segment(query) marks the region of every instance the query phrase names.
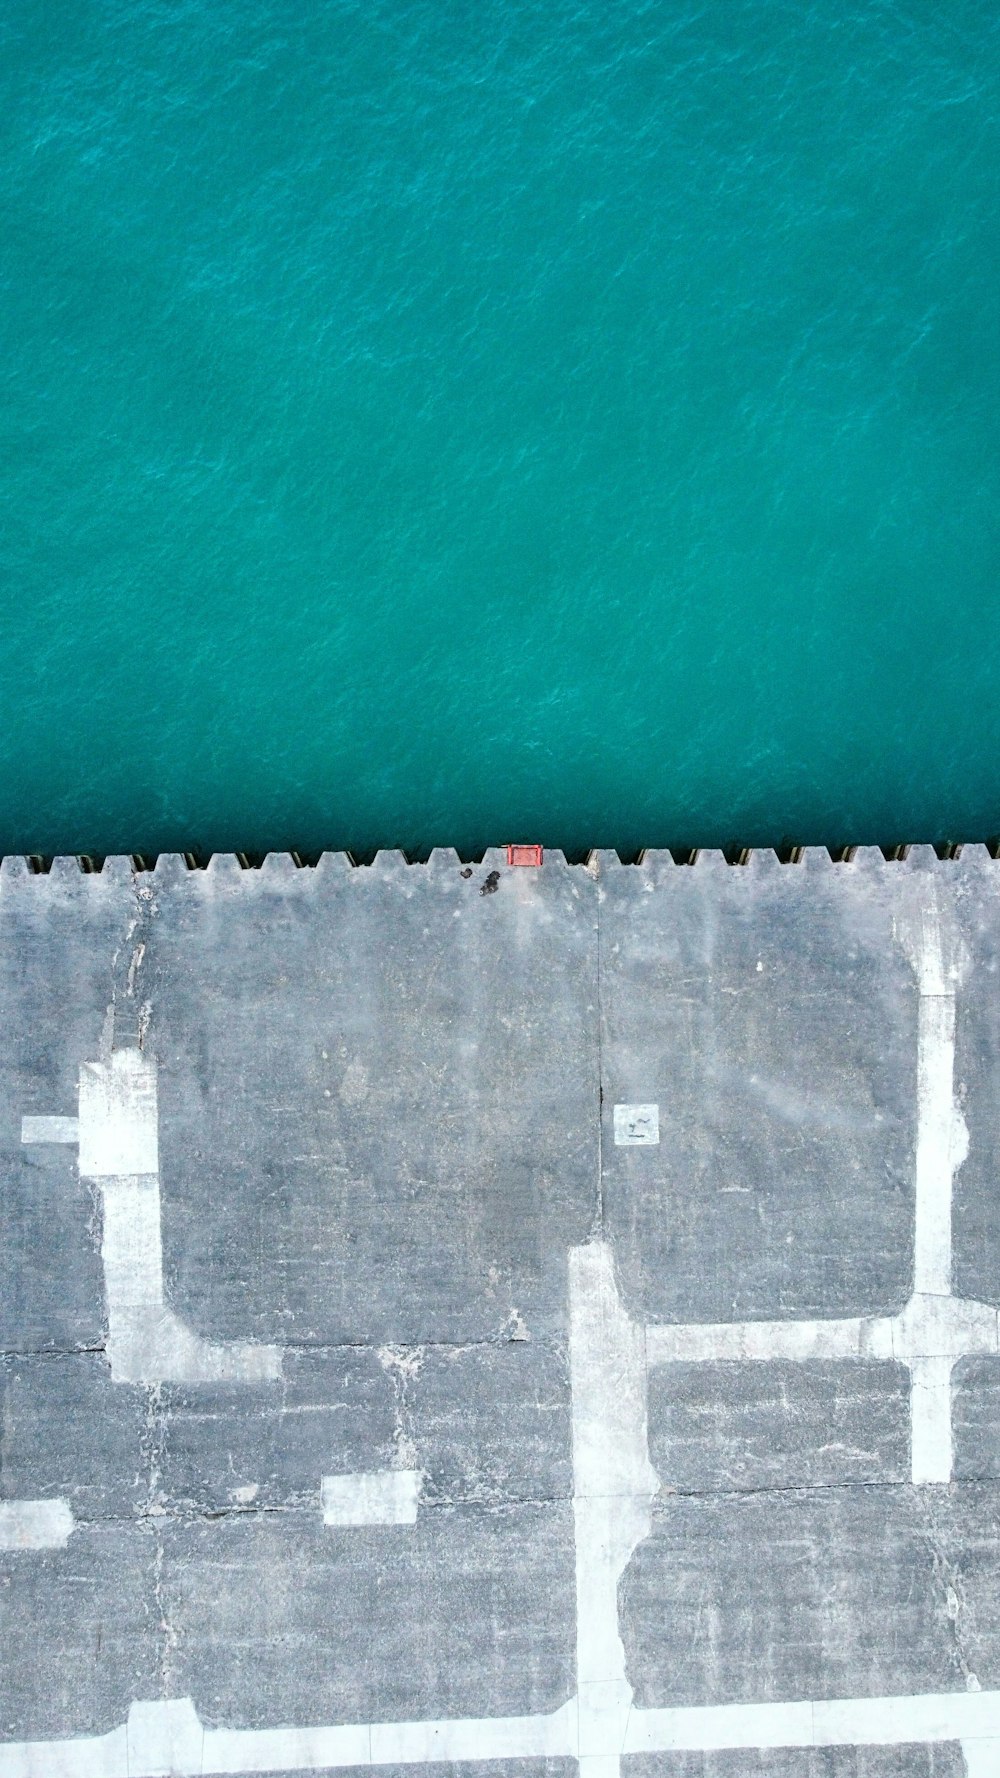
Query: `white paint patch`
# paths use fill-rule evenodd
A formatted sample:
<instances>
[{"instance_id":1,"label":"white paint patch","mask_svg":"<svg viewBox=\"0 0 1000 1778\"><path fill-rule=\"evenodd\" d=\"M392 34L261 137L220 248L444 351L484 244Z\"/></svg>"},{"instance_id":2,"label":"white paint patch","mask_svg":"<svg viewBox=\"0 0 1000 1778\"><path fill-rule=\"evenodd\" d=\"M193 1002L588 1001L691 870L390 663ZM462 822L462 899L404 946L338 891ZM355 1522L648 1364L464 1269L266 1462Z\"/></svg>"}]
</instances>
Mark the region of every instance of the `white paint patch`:
<instances>
[{"instance_id":1,"label":"white paint patch","mask_svg":"<svg viewBox=\"0 0 1000 1778\"><path fill-rule=\"evenodd\" d=\"M504 1718L462 1719L395 1724L375 1723L370 1728L370 1762L372 1766L437 1762L490 1761L570 1755L575 1751L575 1700L551 1714Z\"/></svg>"},{"instance_id":2,"label":"white paint patch","mask_svg":"<svg viewBox=\"0 0 1000 1778\"><path fill-rule=\"evenodd\" d=\"M102 1253L109 1321L108 1355L114 1382L147 1383L160 1381L257 1383L281 1377L281 1354L279 1348L240 1342L213 1343L199 1338L164 1304L160 1196L157 1177L111 1178L102 1181L103 1218Z\"/></svg>"},{"instance_id":3,"label":"white paint patch","mask_svg":"<svg viewBox=\"0 0 1000 1778\"><path fill-rule=\"evenodd\" d=\"M191 1699L133 1703L126 1726L103 1736L43 1742L0 1743L0 1778L147 1778L200 1778L218 1774L273 1773L469 1761L490 1761L573 1756L576 1750L576 1705L574 1699L552 1714L516 1717L241 1730L203 1730Z\"/></svg>"},{"instance_id":4,"label":"white paint patch","mask_svg":"<svg viewBox=\"0 0 1000 1778\"><path fill-rule=\"evenodd\" d=\"M659 1143L659 1127L658 1104L615 1104L613 1113L614 1143L619 1146L654 1145Z\"/></svg>"},{"instance_id":5,"label":"white paint patch","mask_svg":"<svg viewBox=\"0 0 1000 1778\"><path fill-rule=\"evenodd\" d=\"M72 1117L23 1116L21 1122L21 1140L23 1144L36 1144L49 1143L75 1145L79 1140L79 1119Z\"/></svg>"},{"instance_id":6,"label":"white paint patch","mask_svg":"<svg viewBox=\"0 0 1000 1778\"><path fill-rule=\"evenodd\" d=\"M62 1497L51 1499L0 1501L0 1551L36 1551L45 1549L64 1548L75 1527L74 1517L68 1501Z\"/></svg>"},{"instance_id":7,"label":"white paint patch","mask_svg":"<svg viewBox=\"0 0 1000 1778\"><path fill-rule=\"evenodd\" d=\"M79 1110L80 1176L99 1180L112 1177L158 1174L158 1128L156 1072L152 1059L137 1049L123 1049L112 1053L109 1063L86 1063L80 1069Z\"/></svg>"},{"instance_id":8,"label":"white paint patch","mask_svg":"<svg viewBox=\"0 0 1000 1778\"><path fill-rule=\"evenodd\" d=\"M127 1726L100 1737L0 1744L0 1778L155 1778L210 1778L221 1774L266 1773L578 1756L585 1778L612 1778L619 1766L619 1754L586 1754L578 1749L576 1699L547 1715L245 1730L203 1729L190 1699L132 1704ZM1000 1691L854 1699L631 1710L620 1750L629 1755L677 1751L888 1746L961 1742L970 1778L995 1778L1000 1768Z\"/></svg>"},{"instance_id":9,"label":"white paint patch","mask_svg":"<svg viewBox=\"0 0 1000 1778\"><path fill-rule=\"evenodd\" d=\"M422 1475L418 1470L387 1470L379 1472L356 1473L322 1477L321 1485L321 1504L324 1524L328 1526L411 1525L416 1524Z\"/></svg>"},{"instance_id":10,"label":"white paint patch","mask_svg":"<svg viewBox=\"0 0 1000 1778\"><path fill-rule=\"evenodd\" d=\"M615 1778L632 1701L618 1619L617 1584L634 1549L650 1532L652 1499L659 1486L647 1453L647 1388L644 1330L629 1320L617 1293L610 1245L596 1242L569 1251L569 1296L577 1620L578 1750L591 1778Z\"/></svg>"},{"instance_id":11,"label":"white paint patch","mask_svg":"<svg viewBox=\"0 0 1000 1778\"><path fill-rule=\"evenodd\" d=\"M144 1778L160 1778L179 1773L200 1774L204 1771L203 1757L205 1734L191 1698L132 1703L127 1722L127 1754L129 1778L140 1772Z\"/></svg>"},{"instance_id":12,"label":"white paint patch","mask_svg":"<svg viewBox=\"0 0 1000 1778\"><path fill-rule=\"evenodd\" d=\"M973 1738L990 1747L995 1762L1000 1754L1000 1691L976 1694L961 1692L917 1696L737 1705L633 1711L627 1734L628 1753L739 1748L815 1747L924 1744Z\"/></svg>"}]
</instances>

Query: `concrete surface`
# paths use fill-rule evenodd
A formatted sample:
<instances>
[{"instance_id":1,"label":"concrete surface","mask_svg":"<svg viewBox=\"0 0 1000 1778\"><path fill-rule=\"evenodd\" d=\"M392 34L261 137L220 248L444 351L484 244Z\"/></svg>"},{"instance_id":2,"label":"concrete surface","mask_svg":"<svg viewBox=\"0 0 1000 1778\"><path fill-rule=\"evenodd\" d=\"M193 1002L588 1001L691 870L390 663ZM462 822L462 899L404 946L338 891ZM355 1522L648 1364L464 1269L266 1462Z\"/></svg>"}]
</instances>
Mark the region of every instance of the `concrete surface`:
<instances>
[{"instance_id":1,"label":"concrete surface","mask_svg":"<svg viewBox=\"0 0 1000 1778\"><path fill-rule=\"evenodd\" d=\"M705 853L691 869L662 855L510 869L499 850L471 869L447 851L418 866L386 853L365 869L328 854L312 869L272 856L258 872L219 857L203 872L166 857L149 873L114 859L93 875L64 859L39 876L9 858L0 873L0 1778L150 1778L169 1773L419 1772L426 1778L1000 1778L1000 865L974 846L952 861L920 848L893 864L866 850L839 866L817 851L790 865L758 852L742 867Z\"/></svg>"}]
</instances>

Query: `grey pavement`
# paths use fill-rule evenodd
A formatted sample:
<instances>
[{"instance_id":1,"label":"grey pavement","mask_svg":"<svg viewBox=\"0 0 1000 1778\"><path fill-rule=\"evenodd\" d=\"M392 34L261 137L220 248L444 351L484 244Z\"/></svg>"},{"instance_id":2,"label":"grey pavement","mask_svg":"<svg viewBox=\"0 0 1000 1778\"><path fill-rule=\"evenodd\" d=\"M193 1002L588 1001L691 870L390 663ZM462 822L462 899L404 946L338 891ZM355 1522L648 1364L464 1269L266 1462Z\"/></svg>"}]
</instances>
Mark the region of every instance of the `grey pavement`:
<instances>
[{"instance_id":1,"label":"grey pavement","mask_svg":"<svg viewBox=\"0 0 1000 1778\"><path fill-rule=\"evenodd\" d=\"M274 856L258 871L220 857L204 872L167 857L149 872L118 859L87 875L70 859L37 876L8 858L0 874L0 1778L230 1771L419 1773L430 1778L960 1778L1000 1767L1000 863L973 846L958 859L857 857L676 865L667 853L511 868L500 850L470 868L448 851L416 866L391 853L360 869L335 854L308 868ZM608 1254L611 1299L571 1284L571 1253ZM616 1141L615 1107L655 1107L658 1140ZM321 1482L345 1477L354 1519L325 1519ZM618 1463L619 1424L649 1458Z\"/></svg>"}]
</instances>

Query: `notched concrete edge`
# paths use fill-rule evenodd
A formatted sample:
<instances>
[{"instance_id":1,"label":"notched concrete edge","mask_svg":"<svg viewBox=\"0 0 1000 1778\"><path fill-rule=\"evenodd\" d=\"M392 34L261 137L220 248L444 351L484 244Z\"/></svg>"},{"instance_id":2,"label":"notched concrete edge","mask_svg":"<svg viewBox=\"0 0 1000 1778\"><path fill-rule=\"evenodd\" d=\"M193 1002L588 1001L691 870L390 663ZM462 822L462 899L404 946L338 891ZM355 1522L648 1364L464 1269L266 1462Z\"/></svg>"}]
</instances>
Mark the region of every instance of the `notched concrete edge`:
<instances>
[{"instance_id":1,"label":"notched concrete edge","mask_svg":"<svg viewBox=\"0 0 1000 1778\"><path fill-rule=\"evenodd\" d=\"M434 847L428 852L410 853L398 848L383 848L371 854L355 854L347 850L311 853L289 850L255 854L219 851L203 857L188 853L113 855L4 855L0 861L0 879L6 886L35 878L69 888L88 878L96 884L120 883L147 876L160 881L176 877L278 885L285 881L319 879L357 872L390 875L402 871L442 872L457 869L521 869L507 863L506 845L468 853L452 847ZM545 847L541 869L561 868L595 875L616 870L687 870L762 873L827 870L837 872L893 868L958 870L985 867L1000 862L1000 841L943 844L816 846L645 848L635 851L601 847L567 857L562 848Z\"/></svg>"}]
</instances>

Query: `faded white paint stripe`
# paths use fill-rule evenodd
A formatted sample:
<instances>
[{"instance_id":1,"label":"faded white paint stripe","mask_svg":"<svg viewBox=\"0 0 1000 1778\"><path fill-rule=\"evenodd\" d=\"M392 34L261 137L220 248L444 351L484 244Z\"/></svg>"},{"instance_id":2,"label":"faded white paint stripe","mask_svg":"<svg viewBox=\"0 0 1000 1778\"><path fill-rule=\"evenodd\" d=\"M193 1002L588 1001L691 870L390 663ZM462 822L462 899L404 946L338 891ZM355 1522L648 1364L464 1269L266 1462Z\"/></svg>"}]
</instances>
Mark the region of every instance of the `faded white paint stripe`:
<instances>
[{"instance_id":1,"label":"faded white paint stripe","mask_svg":"<svg viewBox=\"0 0 1000 1778\"><path fill-rule=\"evenodd\" d=\"M227 1774L329 1769L576 1756L577 1699L571 1699L556 1712L531 1716L243 1730L203 1730L190 1699L133 1704L127 1726L105 1736L0 1744L0 1778L129 1778L199 1778ZM852 1699L631 1710L621 1745L626 1754L751 1748L905 1745L960 1741L969 1761L970 1778L994 1778L1000 1767L1000 1691ZM614 1778L618 1754L580 1751L580 1767L591 1778Z\"/></svg>"},{"instance_id":2,"label":"faded white paint stripe","mask_svg":"<svg viewBox=\"0 0 1000 1778\"><path fill-rule=\"evenodd\" d=\"M462 1719L396 1724L377 1723L371 1725L371 1765L464 1761L478 1761L568 1755L575 1753L574 1710L572 1701L553 1714L503 1718Z\"/></svg>"},{"instance_id":3,"label":"faded white paint stripe","mask_svg":"<svg viewBox=\"0 0 1000 1778\"><path fill-rule=\"evenodd\" d=\"M839 1319L717 1324L657 1325L646 1328L646 1358L649 1365L685 1362L849 1360L854 1359L887 1360L894 1356L894 1319L887 1316Z\"/></svg>"},{"instance_id":4,"label":"faded white paint stripe","mask_svg":"<svg viewBox=\"0 0 1000 1778\"><path fill-rule=\"evenodd\" d=\"M961 1749L965 1763L966 1778L996 1778L1000 1768L1000 1743L995 1739L965 1738L961 1741Z\"/></svg>"},{"instance_id":5,"label":"faded white paint stripe","mask_svg":"<svg viewBox=\"0 0 1000 1778\"><path fill-rule=\"evenodd\" d=\"M54 1548L64 1548L75 1527L74 1517L69 1502L63 1497L48 1499L25 1499L0 1502L0 1551L35 1551Z\"/></svg>"},{"instance_id":6,"label":"faded white paint stripe","mask_svg":"<svg viewBox=\"0 0 1000 1778\"><path fill-rule=\"evenodd\" d=\"M21 1140L23 1144L38 1144L49 1143L74 1145L79 1142L79 1119L74 1117L44 1116L23 1116L21 1122Z\"/></svg>"},{"instance_id":7,"label":"faded white paint stripe","mask_svg":"<svg viewBox=\"0 0 1000 1778\"><path fill-rule=\"evenodd\" d=\"M951 1377L954 1360L949 1357L916 1358L911 1364L911 1479L916 1485L946 1484L950 1481L953 1461L951 1412Z\"/></svg>"},{"instance_id":8,"label":"faded white paint stripe","mask_svg":"<svg viewBox=\"0 0 1000 1778\"><path fill-rule=\"evenodd\" d=\"M107 1300L112 1315L131 1308L159 1307L163 1301L161 1209L158 1179L154 1176L108 1179L102 1182L103 1217L102 1252Z\"/></svg>"},{"instance_id":9,"label":"faded white paint stripe","mask_svg":"<svg viewBox=\"0 0 1000 1778\"><path fill-rule=\"evenodd\" d=\"M1000 1754L1000 1691L973 1693L962 1692L914 1696L714 1706L631 1711L626 1740L627 1753L750 1748L891 1745L930 1743L976 1737L990 1741Z\"/></svg>"},{"instance_id":10,"label":"faded white paint stripe","mask_svg":"<svg viewBox=\"0 0 1000 1778\"><path fill-rule=\"evenodd\" d=\"M121 1727L104 1736L29 1742L0 1743L0 1778L130 1778L125 1727ZM152 1778L143 1773L139 1778Z\"/></svg>"},{"instance_id":11,"label":"faded white paint stripe","mask_svg":"<svg viewBox=\"0 0 1000 1778\"><path fill-rule=\"evenodd\" d=\"M917 1134L915 1172L914 1292L948 1296L951 1289L952 1240L952 1176L966 1156L968 1141L966 1127L954 1102L953 1079L956 1012L953 995L921 995L918 1005Z\"/></svg>"},{"instance_id":12,"label":"faded white paint stripe","mask_svg":"<svg viewBox=\"0 0 1000 1778\"><path fill-rule=\"evenodd\" d=\"M260 1773L359 1767L370 1768L370 1725L363 1724L332 1727L292 1727L264 1730L209 1730L205 1733L202 1759L204 1772L213 1774Z\"/></svg>"},{"instance_id":13,"label":"faded white paint stripe","mask_svg":"<svg viewBox=\"0 0 1000 1778\"><path fill-rule=\"evenodd\" d=\"M602 1241L569 1251L569 1299L576 1582L578 1702L577 1738L580 1756L616 1765L632 1700L619 1628L617 1594L619 1579L634 1549L650 1533L651 1501L659 1485L647 1454L647 1384L644 1330L629 1319L618 1296L611 1247ZM590 1778L603 1778L604 1765L594 1768Z\"/></svg>"},{"instance_id":14,"label":"faded white paint stripe","mask_svg":"<svg viewBox=\"0 0 1000 1778\"><path fill-rule=\"evenodd\" d=\"M417 1470L388 1470L379 1472L355 1473L323 1477L321 1481L321 1504L324 1524L330 1526L409 1525L416 1524L422 1475Z\"/></svg>"}]
</instances>

